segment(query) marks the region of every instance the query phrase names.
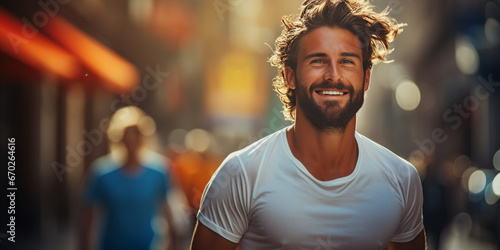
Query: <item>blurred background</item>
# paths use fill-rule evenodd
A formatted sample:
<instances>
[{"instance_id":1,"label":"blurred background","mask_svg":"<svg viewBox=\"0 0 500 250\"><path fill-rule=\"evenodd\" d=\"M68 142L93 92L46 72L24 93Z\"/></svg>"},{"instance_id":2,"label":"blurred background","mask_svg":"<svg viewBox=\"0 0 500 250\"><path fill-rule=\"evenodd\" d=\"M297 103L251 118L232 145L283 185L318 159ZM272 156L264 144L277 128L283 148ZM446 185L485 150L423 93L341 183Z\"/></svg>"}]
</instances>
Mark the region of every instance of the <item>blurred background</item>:
<instances>
[{"instance_id":1,"label":"blurred background","mask_svg":"<svg viewBox=\"0 0 500 250\"><path fill-rule=\"evenodd\" d=\"M200 198L205 184L226 155L290 124L283 119L281 104L270 84L277 71L267 63L274 47L274 40L281 32L280 16L297 12L301 0L42 0L38 1L0 1L0 122L2 165L7 167L8 138L15 138L16 243L8 242L7 226L9 222L7 190L7 168L1 171L0 249L76 249L78 234L77 226L82 187L92 161L109 152L106 129L110 116L121 107L131 105L141 107L156 123L153 139L157 151L169 158L171 175L175 184L170 197L179 237L179 249L187 249ZM365 104L358 116L358 130L414 164L420 172L424 191L424 216L430 249L500 249L500 62L500 0L373 0L376 9L392 8L391 16L408 25L393 44L394 51L389 58L395 62L375 66Z\"/></svg>"}]
</instances>

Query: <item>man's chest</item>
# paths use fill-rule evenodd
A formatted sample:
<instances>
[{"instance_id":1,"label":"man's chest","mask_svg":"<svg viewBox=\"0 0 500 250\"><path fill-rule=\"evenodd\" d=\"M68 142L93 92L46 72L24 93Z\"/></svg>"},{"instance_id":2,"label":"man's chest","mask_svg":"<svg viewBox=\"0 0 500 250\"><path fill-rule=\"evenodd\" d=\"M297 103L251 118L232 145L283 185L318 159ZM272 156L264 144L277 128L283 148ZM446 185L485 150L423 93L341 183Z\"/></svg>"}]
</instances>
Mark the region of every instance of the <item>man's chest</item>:
<instances>
[{"instance_id":1,"label":"man's chest","mask_svg":"<svg viewBox=\"0 0 500 250\"><path fill-rule=\"evenodd\" d=\"M362 184L348 184L324 190L320 187L315 187L313 183L303 182L291 183L282 183L278 181L269 187L263 186L255 190L250 223L247 233L244 237L249 237L278 245L279 248L300 249L381 249L388 243L398 228L403 209L401 199L393 188L383 182L373 182Z\"/></svg>"}]
</instances>

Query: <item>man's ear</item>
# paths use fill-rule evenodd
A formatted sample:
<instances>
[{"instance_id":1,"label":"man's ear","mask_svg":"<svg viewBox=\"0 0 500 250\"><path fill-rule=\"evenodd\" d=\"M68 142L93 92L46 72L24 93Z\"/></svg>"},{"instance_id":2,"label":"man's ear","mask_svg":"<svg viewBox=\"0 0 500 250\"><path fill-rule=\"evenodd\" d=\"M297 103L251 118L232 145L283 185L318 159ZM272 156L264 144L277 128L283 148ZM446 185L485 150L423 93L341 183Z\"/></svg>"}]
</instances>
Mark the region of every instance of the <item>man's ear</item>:
<instances>
[{"instance_id":1,"label":"man's ear","mask_svg":"<svg viewBox=\"0 0 500 250\"><path fill-rule=\"evenodd\" d=\"M368 90L371 76L371 68L367 68L365 72L364 83L364 91L366 92Z\"/></svg>"},{"instance_id":2,"label":"man's ear","mask_svg":"<svg viewBox=\"0 0 500 250\"><path fill-rule=\"evenodd\" d=\"M295 81L295 75L293 69L287 66L286 68L285 66L285 80L289 88L294 89L296 88Z\"/></svg>"}]
</instances>

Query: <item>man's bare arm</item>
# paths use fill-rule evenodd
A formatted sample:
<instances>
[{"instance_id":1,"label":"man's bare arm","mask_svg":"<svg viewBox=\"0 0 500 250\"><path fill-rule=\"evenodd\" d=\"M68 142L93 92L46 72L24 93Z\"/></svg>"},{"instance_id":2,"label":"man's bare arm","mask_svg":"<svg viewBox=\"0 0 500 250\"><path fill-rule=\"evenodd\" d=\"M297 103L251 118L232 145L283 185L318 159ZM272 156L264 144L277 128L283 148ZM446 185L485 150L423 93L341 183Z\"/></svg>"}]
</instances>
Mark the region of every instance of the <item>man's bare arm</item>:
<instances>
[{"instance_id":1,"label":"man's bare arm","mask_svg":"<svg viewBox=\"0 0 500 250\"><path fill-rule=\"evenodd\" d=\"M95 244L91 241L92 237L92 229L96 227L93 224L94 220L95 222L95 217L97 213L97 209L95 205L82 205L82 213L80 217L81 218L79 222L80 223L79 234L78 249L81 250L88 250Z\"/></svg>"},{"instance_id":2,"label":"man's bare arm","mask_svg":"<svg viewBox=\"0 0 500 250\"><path fill-rule=\"evenodd\" d=\"M238 244L230 241L219 235L208 228L198 221L194 232L191 247L192 250L206 249L209 250L213 249L216 250L235 250Z\"/></svg>"},{"instance_id":3,"label":"man's bare arm","mask_svg":"<svg viewBox=\"0 0 500 250\"><path fill-rule=\"evenodd\" d=\"M413 240L409 242L403 243L390 242L388 246L388 250L423 250L427 249L426 242L426 238L424 228Z\"/></svg>"}]
</instances>

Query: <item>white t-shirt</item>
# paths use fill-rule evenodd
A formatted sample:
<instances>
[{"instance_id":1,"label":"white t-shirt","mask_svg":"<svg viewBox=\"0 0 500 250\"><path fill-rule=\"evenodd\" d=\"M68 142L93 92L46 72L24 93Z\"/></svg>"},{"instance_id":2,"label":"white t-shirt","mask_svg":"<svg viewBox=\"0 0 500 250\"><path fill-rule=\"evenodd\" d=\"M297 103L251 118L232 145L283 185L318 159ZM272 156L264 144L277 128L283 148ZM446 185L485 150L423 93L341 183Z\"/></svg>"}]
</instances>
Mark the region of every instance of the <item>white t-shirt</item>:
<instances>
[{"instance_id":1,"label":"white t-shirt","mask_svg":"<svg viewBox=\"0 0 500 250\"><path fill-rule=\"evenodd\" d=\"M214 174L204 190L201 206L197 216L201 223L224 238L239 244L239 249L385 249L389 241L406 242L413 240L423 229L422 210L423 197L420 180L415 168L408 162L362 135L356 132L355 136L359 149L359 156L354 170L350 175L329 181L319 181L294 157L287 143L286 128L258 141L243 149L229 155Z\"/></svg>"}]
</instances>

